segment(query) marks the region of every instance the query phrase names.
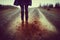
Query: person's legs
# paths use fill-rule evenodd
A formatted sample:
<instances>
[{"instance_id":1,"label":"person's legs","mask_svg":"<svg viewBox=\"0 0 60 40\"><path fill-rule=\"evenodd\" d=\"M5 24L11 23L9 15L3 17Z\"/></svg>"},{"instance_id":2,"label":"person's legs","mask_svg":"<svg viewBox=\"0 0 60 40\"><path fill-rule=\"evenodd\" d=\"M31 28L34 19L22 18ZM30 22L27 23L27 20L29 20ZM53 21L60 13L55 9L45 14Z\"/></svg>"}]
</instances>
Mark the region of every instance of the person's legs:
<instances>
[{"instance_id":1,"label":"person's legs","mask_svg":"<svg viewBox=\"0 0 60 40\"><path fill-rule=\"evenodd\" d=\"M20 5L21 7L21 19L23 23L24 21L24 5Z\"/></svg>"},{"instance_id":2,"label":"person's legs","mask_svg":"<svg viewBox=\"0 0 60 40\"><path fill-rule=\"evenodd\" d=\"M25 17L27 23L28 21L28 5L25 5Z\"/></svg>"}]
</instances>

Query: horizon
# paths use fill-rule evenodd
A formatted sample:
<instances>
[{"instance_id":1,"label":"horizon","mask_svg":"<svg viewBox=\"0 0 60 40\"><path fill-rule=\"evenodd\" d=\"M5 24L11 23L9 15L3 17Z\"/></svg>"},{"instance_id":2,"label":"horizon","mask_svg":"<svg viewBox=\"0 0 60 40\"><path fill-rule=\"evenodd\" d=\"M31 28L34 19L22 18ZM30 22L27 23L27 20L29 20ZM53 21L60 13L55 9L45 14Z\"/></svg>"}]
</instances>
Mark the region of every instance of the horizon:
<instances>
[{"instance_id":1,"label":"horizon","mask_svg":"<svg viewBox=\"0 0 60 40\"><path fill-rule=\"evenodd\" d=\"M41 0L41 1L39 0L35 1L37 0L32 0L32 6L28 6L31 7L38 7L41 3L41 5L45 5L49 4L47 5L51 4L55 5L56 3L60 3L60 1L58 0ZM13 5L14 4L14 0L8 0L10 1L6 0L4 1L5 0L0 0L0 4L5 5Z\"/></svg>"}]
</instances>

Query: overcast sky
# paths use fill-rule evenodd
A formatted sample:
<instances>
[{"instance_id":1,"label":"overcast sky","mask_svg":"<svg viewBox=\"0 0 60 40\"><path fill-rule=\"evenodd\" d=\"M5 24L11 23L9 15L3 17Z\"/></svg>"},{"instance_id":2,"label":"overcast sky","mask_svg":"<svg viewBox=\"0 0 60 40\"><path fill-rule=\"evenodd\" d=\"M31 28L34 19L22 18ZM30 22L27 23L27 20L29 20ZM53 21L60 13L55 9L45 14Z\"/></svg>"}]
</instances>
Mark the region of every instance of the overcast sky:
<instances>
[{"instance_id":1,"label":"overcast sky","mask_svg":"<svg viewBox=\"0 0 60 40\"><path fill-rule=\"evenodd\" d=\"M54 4L58 2L60 3L60 0L32 0L32 7L36 7L40 5L40 4L44 5L45 4ZM0 4L9 5L13 5L14 1L15 0L0 0Z\"/></svg>"}]
</instances>

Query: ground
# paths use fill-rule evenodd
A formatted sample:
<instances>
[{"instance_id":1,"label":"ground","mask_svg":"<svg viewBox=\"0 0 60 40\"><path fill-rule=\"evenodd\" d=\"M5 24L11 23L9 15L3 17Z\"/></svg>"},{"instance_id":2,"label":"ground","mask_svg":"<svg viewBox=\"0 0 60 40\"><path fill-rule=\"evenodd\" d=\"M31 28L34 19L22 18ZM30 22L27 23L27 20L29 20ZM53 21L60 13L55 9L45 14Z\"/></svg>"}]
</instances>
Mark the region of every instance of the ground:
<instances>
[{"instance_id":1,"label":"ground","mask_svg":"<svg viewBox=\"0 0 60 40\"><path fill-rule=\"evenodd\" d=\"M20 9L15 7L14 8L10 8L1 10L0 15L1 13L0 18L0 40L59 40L59 35L58 37L59 31L57 29L58 25L57 28L54 23L52 23L56 21L54 21L55 17L56 17L60 18L60 17L59 17L54 14L55 15L49 14L50 12L45 9L41 8L36 7L38 8L29 8L29 19L27 23L26 22L22 23L21 20ZM52 19L50 15L54 16L52 17ZM59 21L58 18L57 20ZM47 13L46 14L46 12L47 12ZM46 17L46 15L47 15L47 16ZM50 19L49 20L49 18L50 18ZM54 19L53 20L53 18L54 18ZM50 22L50 20L51 20L51 21ZM53 21L53 22L52 22L52 21Z\"/></svg>"}]
</instances>

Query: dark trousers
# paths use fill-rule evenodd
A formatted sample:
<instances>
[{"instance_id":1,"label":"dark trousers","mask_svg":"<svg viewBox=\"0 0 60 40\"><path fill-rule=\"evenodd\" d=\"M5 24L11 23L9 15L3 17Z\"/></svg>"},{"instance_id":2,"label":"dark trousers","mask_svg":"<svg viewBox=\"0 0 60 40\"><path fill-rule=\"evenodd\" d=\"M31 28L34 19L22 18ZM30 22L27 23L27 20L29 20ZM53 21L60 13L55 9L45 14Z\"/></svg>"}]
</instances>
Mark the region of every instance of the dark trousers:
<instances>
[{"instance_id":1,"label":"dark trousers","mask_svg":"<svg viewBox=\"0 0 60 40\"><path fill-rule=\"evenodd\" d=\"M25 11L25 20L28 21L28 5L20 5L21 9L21 20L24 21L24 9Z\"/></svg>"}]
</instances>

